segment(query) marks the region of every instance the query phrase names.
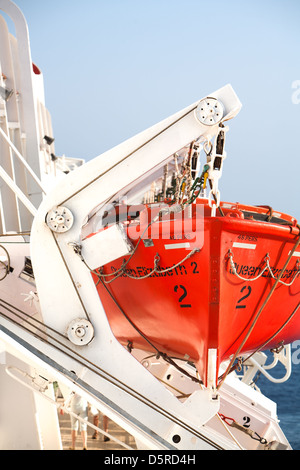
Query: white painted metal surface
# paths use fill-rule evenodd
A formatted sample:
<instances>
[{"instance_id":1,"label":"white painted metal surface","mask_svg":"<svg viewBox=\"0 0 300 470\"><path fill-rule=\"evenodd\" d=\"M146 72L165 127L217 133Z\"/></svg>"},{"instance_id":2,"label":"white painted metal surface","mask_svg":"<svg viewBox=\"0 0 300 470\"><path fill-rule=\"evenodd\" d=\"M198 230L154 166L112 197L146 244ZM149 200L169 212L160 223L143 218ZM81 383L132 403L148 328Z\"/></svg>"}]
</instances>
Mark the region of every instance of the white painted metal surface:
<instances>
[{"instance_id":1,"label":"white painted metal surface","mask_svg":"<svg viewBox=\"0 0 300 470\"><path fill-rule=\"evenodd\" d=\"M243 422L243 416L249 417L257 433L267 439L269 448L275 448L278 444L289 446L276 420L276 406L248 385L246 374L243 381L234 374L227 378L219 394L215 392L215 350L210 351L210 386L205 389L159 357L147 358L143 350L130 352L119 344L113 335L88 267L97 267L116 257L129 253L130 249L115 226L90 239L83 235L83 226L95 207L104 206L115 194L129 191L138 179L165 164L172 155L195 140L203 141L213 139L219 131L220 118L222 123L232 118L239 112L241 105L232 87L228 85L112 149L85 165L72 159L52 159L53 148L51 120L44 103L41 73L32 67L27 27L23 15L10 0L0 0L0 8L10 15L16 24L17 39L9 35L4 19L0 17L0 57L1 87L15 91L9 101L0 97L0 176L4 182L0 187L1 236L0 243L5 249L1 267L4 274L0 289L0 448L61 448L56 408L51 401L51 386L55 380L68 390L74 390L86 397L88 401L134 436L140 448L169 450L226 449L265 449L267 445L251 438L239 428L230 429L223 416ZM16 420L26 423L26 433L22 426L16 443ZM30 229L31 235L8 235L8 231L19 232ZM185 371L195 377L195 368L184 363ZM251 375L262 366L251 362ZM207 115L198 115L204 103L207 107ZM8 413L6 405L14 405L15 413ZM51 178L60 181L52 190ZM80 166L79 171L63 174ZM23 407L16 398L21 395ZM44 380L50 386L44 389Z\"/></svg>"},{"instance_id":2,"label":"white painted metal surface","mask_svg":"<svg viewBox=\"0 0 300 470\"><path fill-rule=\"evenodd\" d=\"M16 5L10 0L0 0L0 9L10 16L15 26L16 38L10 33L4 17L0 16L0 87L11 92L11 96L7 101L0 96L0 198L1 232L30 230L35 212L49 186L53 186L53 177L58 178L64 176L64 172L81 165L83 161L56 157L55 153L53 133L50 115L45 106L43 79L42 72L32 63L28 30L26 21L22 13Z\"/></svg>"},{"instance_id":3,"label":"white painted metal surface","mask_svg":"<svg viewBox=\"0 0 300 470\"><path fill-rule=\"evenodd\" d=\"M92 210L94 206L109 199L112 195L129 185L139 177L158 165L189 142L208 132L206 127L199 123L194 112L198 104L196 103L83 166L78 180L78 172L68 175L68 183L56 186L55 192L50 193L44 198L33 224L31 235L31 254L44 322L61 333L65 332L69 323L75 319L87 317L94 327L95 333L94 340L79 353L92 363L97 364L109 374L122 382L149 401L158 404L166 413L186 422L198 432L202 422L201 411L205 409L205 420L210 406L208 402L204 408L198 395L197 417L186 404L179 402L159 383L120 345L112 334L108 321L89 271L72 248L73 243L81 244L81 228L86 217ZM149 413L149 407L116 389L107 383L100 382L96 374L89 370L85 373L85 379L91 387L100 390L119 407L124 407L128 413L150 430L155 431L173 447L170 429L176 430L167 418L156 411ZM46 216L53 208L62 205L68 208L74 216L74 224L67 232L58 234L51 231L45 223ZM191 431L182 430L178 448L206 448L212 439L207 429L200 429L206 439L196 439ZM228 86L214 94L225 103L226 116L238 111L240 104L231 87ZM104 244L99 246L98 262L102 265L105 261L106 249ZM55 293L55 297L49 298L49 284ZM228 446L221 437L221 446ZM215 403L210 413L215 414ZM64 299L68 299L69 309ZM100 261L103 249L103 262Z\"/></svg>"}]
</instances>

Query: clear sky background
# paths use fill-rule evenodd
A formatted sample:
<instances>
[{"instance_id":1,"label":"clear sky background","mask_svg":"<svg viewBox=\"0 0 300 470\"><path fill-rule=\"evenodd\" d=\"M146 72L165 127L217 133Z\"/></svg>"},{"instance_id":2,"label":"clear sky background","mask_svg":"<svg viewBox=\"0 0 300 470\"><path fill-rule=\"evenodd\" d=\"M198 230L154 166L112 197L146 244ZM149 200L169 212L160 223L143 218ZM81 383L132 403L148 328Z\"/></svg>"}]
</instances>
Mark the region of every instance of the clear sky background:
<instances>
[{"instance_id":1,"label":"clear sky background","mask_svg":"<svg viewBox=\"0 0 300 470\"><path fill-rule=\"evenodd\" d=\"M299 189L300 169L300 25L300 0L295 0L149 0L14 0L23 12L28 22L33 60L44 73L46 104L52 115L57 155L90 159L230 82L243 104L242 112L229 125L226 146L228 157L225 163L220 187L222 200L246 203L271 205L275 210L290 213L300 220Z\"/></svg>"}]
</instances>

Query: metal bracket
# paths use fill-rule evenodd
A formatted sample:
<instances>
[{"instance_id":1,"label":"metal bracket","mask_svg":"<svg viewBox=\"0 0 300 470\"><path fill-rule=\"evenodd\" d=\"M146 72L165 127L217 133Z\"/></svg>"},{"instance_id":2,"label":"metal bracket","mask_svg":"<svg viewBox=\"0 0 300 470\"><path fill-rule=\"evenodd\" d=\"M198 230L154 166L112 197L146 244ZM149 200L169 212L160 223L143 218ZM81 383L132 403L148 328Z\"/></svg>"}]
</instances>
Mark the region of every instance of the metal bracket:
<instances>
[{"instance_id":1,"label":"metal bracket","mask_svg":"<svg viewBox=\"0 0 300 470\"><path fill-rule=\"evenodd\" d=\"M247 383L251 382L258 371L259 371L270 381L274 383L283 383L288 380L291 374L292 370L291 349L291 345L286 345L280 352L274 355L274 359L272 363L268 365L265 364L267 357L265 353L261 352L255 354L245 362L245 366L250 366L250 371L245 373L243 381ZM278 363L279 361L284 367L286 372L283 377L279 378L273 377L267 370L273 369Z\"/></svg>"}]
</instances>

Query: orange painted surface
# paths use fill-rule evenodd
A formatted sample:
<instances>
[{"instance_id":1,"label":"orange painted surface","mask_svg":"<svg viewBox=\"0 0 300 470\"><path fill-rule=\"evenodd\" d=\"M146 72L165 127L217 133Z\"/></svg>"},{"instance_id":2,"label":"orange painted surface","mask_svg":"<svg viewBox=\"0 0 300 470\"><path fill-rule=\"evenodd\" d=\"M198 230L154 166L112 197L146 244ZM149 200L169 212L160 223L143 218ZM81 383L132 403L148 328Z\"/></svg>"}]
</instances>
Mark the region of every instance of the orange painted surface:
<instances>
[{"instance_id":1,"label":"orange painted surface","mask_svg":"<svg viewBox=\"0 0 300 470\"><path fill-rule=\"evenodd\" d=\"M261 214L266 220L269 209L248 206L223 204L224 216L210 217L210 207L199 203L193 205L189 226L182 230L182 221L179 214L170 223L164 219L153 224L143 238L151 241L147 247L142 240L126 268L126 272L138 279L133 279L123 274L106 286L121 308L135 325L158 350L174 357L187 358L195 363L202 379L206 384L208 349L217 349L218 366L237 350L246 334L253 319L275 282L268 270L254 282L241 280L232 271L228 256L231 251L238 275L250 280L259 275L265 266L265 260L268 253L273 276L278 276L297 240L299 231L293 218L285 215L280 217L291 225L252 220L250 213ZM279 284L269 302L263 311L253 331L240 354L254 351L279 330L300 300L300 279L298 275L290 287ZM125 346L130 342L135 347L151 352L155 352L125 317L97 277L92 274L114 335ZM267 350L284 340L286 344L300 338L300 308L298 312L282 331L267 346ZM135 220L125 224L128 236L133 233L132 242L134 246L147 225L147 208ZM281 280L290 284L298 269L297 255L292 257ZM169 272L155 272L145 279L139 279L153 270L154 260L159 258L157 269L161 271L177 264L196 248L200 250ZM111 274L122 266L123 258L104 266L103 274ZM170 244L176 247L170 250ZM113 279L109 276L106 281Z\"/></svg>"}]
</instances>

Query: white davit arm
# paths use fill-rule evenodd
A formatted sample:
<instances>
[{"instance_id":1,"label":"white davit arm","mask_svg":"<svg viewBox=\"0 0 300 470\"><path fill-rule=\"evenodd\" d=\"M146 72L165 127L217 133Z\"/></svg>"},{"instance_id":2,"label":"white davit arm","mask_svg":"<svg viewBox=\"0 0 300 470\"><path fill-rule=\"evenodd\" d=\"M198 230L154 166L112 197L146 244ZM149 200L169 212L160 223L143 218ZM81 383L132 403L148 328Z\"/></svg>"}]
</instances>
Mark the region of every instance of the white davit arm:
<instances>
[{"instance_id":1,"label":"white davit arm","mask_svg":"<svg viewBox=\"0 0 300 470\"><path fill-rule=\"evenodd\" d=\"M239 112L241 105L231 86L228 85L209 96L222 110L222 118L211 125L201 122L201 108L205 100L199 101L98 157L71 173L51 192L47 194L39 208L33 223L31 235L31 257L44 324L66 337L65 344L73 351L71 365L69 355L65 357L54 350L52 358L68 370L71 366L77 377L84 377L85 386L93 391L94 396L109 397L111 409L127 411L128 421L138 423L139 437L155 448L173 448L172 438L177 426L168 416L176 416L176 421L183 420L196 429L218 411L219 401L208 400L208 391L200 390L189 400L189 404L183 404L170 394L114 337L90 272L73 249L74 245L82 245L81 235L82 227L87 216L97 206L104 203L121 190L164 161L180 149L199 138L210 139L218 134L220 122L231 118ZM195 435L190 429L183 429L179 448L211 448L213 440L212 436ZM109 240L104 237L99 244L97 264L101 265L107 262ZM145 396L154 407L137 399ZM86 254L96 248L86 244ZM126 384L127 393L115 384ZM73 332L80 328L80 342ZM116 230L113 235L119 240ZM165 413L160 413L158 409L163 409Z\"/></svg>"},{"instance_id":2,"label":"white davit arm","mask_svg":"<svg viewBox=\"0 0 300 470\"><path fill-rule=\"evenodd\" d=\"M83 304L87 306L87 310L91 312L95 308L98 315L99 299L91 301L95 294L94 287L89 275L70 246L73 242L81 244L81 230L87 216L98 205L107 201L115 194L123 189L186 145L202 136L209 139L218 133L220 123L210 126L201 123L197 118L199 101L96 158L68 175L55 189L45 197L34 220L31 235L32 260L44 317L46 321L54 322L56 326L64 331L71 320L84 314ZM238 113L241 105L230 84L210 95L222 103L224 108L223 121ZM57 213L57 224L50 223L48 218L49 227L45 222L48 215ZM49 299L49 282L56 292L55 299ZM103 261L107 263L105 243L101 243ZM82 286L79 294L73 283L74 279ZM65 303L66 297L71 308L67 309ZM64 293L60 290L64 285ZM65 227L62 232L59 227ZM204 101L200 100L200 107Z\"/></svg>"}]
</instances>

